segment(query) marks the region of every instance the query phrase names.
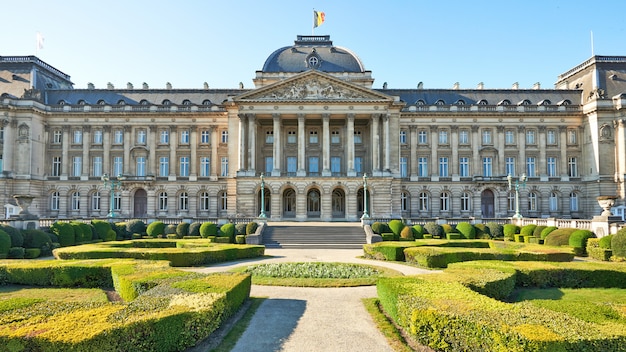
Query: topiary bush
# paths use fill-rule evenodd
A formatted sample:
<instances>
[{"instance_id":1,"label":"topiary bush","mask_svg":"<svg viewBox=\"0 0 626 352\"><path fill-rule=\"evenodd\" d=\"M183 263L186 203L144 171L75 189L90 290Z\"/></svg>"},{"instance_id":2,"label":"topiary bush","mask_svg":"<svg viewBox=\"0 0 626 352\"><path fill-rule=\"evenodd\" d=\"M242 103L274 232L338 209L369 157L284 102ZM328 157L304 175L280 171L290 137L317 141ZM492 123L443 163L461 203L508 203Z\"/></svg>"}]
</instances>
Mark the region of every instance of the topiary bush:
<instances>
[{"instance_id":1,"label":"topiary bush","mask_svg":"<svg viewBox=\"0 0 626 352\"><path fill-rule=\"evenodd\" d=\"M200 236L204 238L206 238L210 236L217 236L217 225L211 222L206 222L201 225L200 230Z\"/></svg>"},{"instance_id":2,"label":"topiary bush","mask_svg":"<svg viewBox=\"0 0 626 352\"><path fill-rule=\"evenodd\" d=\"M240 223L235 225L235 235L245 235L246 229L246 225L248 225L244 223Z\"/></svg>"},{"instance_id":3,"label":"topiary bush","mask_svg":"<svg viewBox=\"0 0 626 352\"><path fill-rule=\"evenodd\" d=\"M545 245L554 246L565 246L569 245L569 238L571 234L578 230L574 228L561 228L551 232L545 239L544 242Z\"/></svg>"},{"instance_id":4,"label":"topiary bush","mask_svg":"<svg viewBox=\"0 0 626 352\"><path fill-rule=\"evenodd\" d=\"M39 248L25 248L24 255L24 259L34 259L40 257L42 254L42 250Z\"/></svg>"},{"instance_id":5,"label":"topiary bush","mask_svg":"<svg viewBox=\"0 0 626 352\"><path fill-rule=\"evenodd\" d=\"M544 229L548 227L547 226L539 225L534 229L533 233L533 237L540 238L541 238L541 234Z\"/></svg>"},{"instance_id":6,"label":"topiary bush","mask_svg":"<svg viewBox=\"0 0 626 352\"><path fill-rule=\"evenodd\" d=\"M164 227L164 232L163 234L167 236L168 235L172 234L176 234L176 231L177 225L173 224L169 224Z\"/></svg>"},{"instance_id":7,"label":"topiary bush","mask_svg":"<svg viewBox=\"0 0 626 352\"><path fill-rule=\"evenodd\" d=\"M4 259L7 258L11 247L11 238L5 231L1 230L0 231L0 259Z\"/></svg>"},{"instance_id":8,"label":"topiary bush","mask_svg":"<svg viewBox=\"0 0 626 352\"><path fill-rule=\"evenodd\" d=\"M622 258L626 258L626 228L623 228L613 235L611 242L611 249L615 257Z\"/></svg>"},{"instance_id":9,"label":"topiary bush","mask_svg":"<svg viewBox=\"0 0 626 352\"><path fill-rule=\"evenodd\" d=\"M379 222L374 222L371 227L373 232L377 234L381 234L383 233L390 232L389 226L385 223Z\"/></svg>"},{"instance_id":10,"label":"topiary bush","mask_svg":"<svg viewBox=\"0 0 626 352\"><path fill-rule=\"evenodd\" d=\"M614 235L612 234L610 234L599 239L599 248L606 249L611 249L611 242Z\"/></svg>"},{"instance_id":11,"label":"topiary bush","mask_svg":"<svg viewBox=\"0 0 626 352\"><path fill-rule=\"evenodd\" d=\"M152 238L156 238L160 236L165 234L165 224L161 221L154 221L147 226L146 230L146 234Z\"/></svg>"},{"instance_id":12,"label":"topiary bush","mask_svg":"<svg viewBox=\"0 0 626 352\"><path fill-rule=\"evenodd\" d=\"M545 239L549 234L555 230L559 229L558 228L554 226L549 226L542 230L540 236L541 239Z\"/></svg>"},{"instance_id":13,"label":"topiary bush","mask_svg":"<svg viewBox=\"0 0 626 352\"><path fill-rule=\"evenodd\" d=\"M575 255L580 256L587 256L588 254L586 250L587 244L587 240L590 238L594 238L596 237L594 233L588 230L581 230L573 231L569 238L569 246L573 247Z\"/></svg>"},{"instance_id":14,"label":"topiary bush","mask_svg":"<svg viewBox=\"0 0 626 352\"><path fill-rule=\"evenodd\" d=\"M514 224L506 224L504 225L503 226L503 234L505 239L508 240L513 241L514 239L514 235L519 233L520 227Z\"/></svg>"},{"instance_id":15,"label":"topiary bush","mask_svg":"<svg viewBox=\"0 0 626 352\"><path fill-rule=\"evenodd\" d=\"M114 224L113 229L115 231L116 235L116 240L118 240L131 239L133 234L127 231L127 227L125 222L119 222Z\"/></svg>"},{"instance_id":16,"label":"topiary bush","mask_svg":"<svg viewBox=\"0 0 626 352\"><path fill-rule=\"evenodd\" d=\"M533 224L529 224L524 226L520 229L520 235L525 236L532 236L534 231L537 226L538 225Z\"/></svg>"},{"instance_id":17,"label":"topiary bush","mask_svg":"<svg viewBox=\"0 0 626 352\"><path fill-rule=\"evenodd\" d=\"M400 238L408 240L414 240L413 231L411 227L407 226L406 226L401 230L400 234Z\"/></svg>"},{"instance_id":18,"label":"topiary bush","mask_svg":"<svg viewBox=\"0 0 626 352\"><path fill-rule=\"evenodd\" d=\"M418 224L416 224L411 227L413 233L413 237L416 239L421 239L423 238L424 230L422 226Z\"/></svg>"},{"instance_id":19,"label":"topiary bush","mask_svg":"<svg viewBox=\"0 0 626 352\"><path fill-rule=\"evenodd\" d=\"M246 226L246 235L254 234L256 231L258 227L258 224L255 222L249 222Z\"/></svg>"},{"instance_id":20,"label":"topiary bush","mask_svg":"<svg viewBox=\"0 0 626 352\"><path fill-rule=\"evenodd\" d=\"M230 243L234 243L235 241L235 225L231 223L226 223L220 227L221 237L227 237L230 239Z\"/></svg>"},{"instance_id":21,"label":"topiary bush","mask_svg":"<svg viewBox=\"0 0 626 352\"><path fill-rule=\"evenodd\" d=\"M46 255L51 255L52 243L50 237L46 233L40 230L33 229L29 230L22 230L22 234L24 238L24 247L28 249L32 249L34 248L38 249L40 254Z\"/></svg>"},{"instance_id":22,"label":"topiary bush","mask_svg":"<svg viewBox=\"0 0 626 352\"><path fill-rule=\"evenodd\" d=\"M448 224L441 224L440 226L444 235L450 233L455 233L456 231L454 227L452 225Z\"/></svg>"},{"instance_id":23,"label":"topiary bush","mask_svg":"<svg viewBox=\"0 0 626 352\"><path fill-rule=\"evenodd\" d=\"M183 223L178 224L175 232L177 236L177 238L183 238L184 236L188 236L189 228L189 223L185 222L181 222Z\"/></svg>"},{"instance_id":24,"label":"topiary bush","mask_svg":"<svg viewBox=\"0 0 626 352\"><path fill-rule=\"evenodd\" d=\"M504 236L503 225L499 224L495 222L489 222L485 225L489 230L490 236L493 238L503 238Z\"/></svg>"},{"instance_id":25,"label":"topiary bush","mask_svg":"<svg viewBox=\"0 0 626 352\"><path fill-rule=\"evenodd\" d=\"M58 243L63 247L75 245L76 240L75 237L75 230L73 225L69 223L65 222L57 222L59 221L53 223L50 227L50 229L53 233L57 235Z\"/></svg>"},{"instance_id":26,"label":"topiary bush","mask_svg":"<svg viewBox=\"0 0 626 352\"><path fill-rule=\"evenodd\" d=\"M400 220L395 219L393 220L392 220L388 223L389 229L393 232L396 237L399 237L402 230L405 226L405 224Z\"/></svg>"},{"instance_id":27,"label":"topiary bush","mask_svg":"<svg viewBox=\"0 0 626 352\"><path fill-rule=\"evenodd\" d=\"M491 237L489 229L484 223L479 223L473 225L475 229L475 238L482 239L490 239Z\"/></svg>"},{"instance_id":28,"label":"topiary bush","mask_svg":"<svg viewBox=\"0 0 626 352\"><path fill-rule=\"evenodd\" d=\"M91 241L91 235L90 231L86 233L85 231L84 233L85 228L80 225L83 223L76 221L72 221L69 223L71 227L72 226L74 233L75 244L82 244Z\"/></svg>"},{"instance_id":29,"label":"topiary bush","mask_svg":"<svg viewBox=\"0 0 626 352\"><path fill-rule=\"evenodd\" d=\"M434 222L429 222L424 225L424 227L428 233L429 234L434 237L436 236L441 237L443 232L442 227L437 224Z\"/></svg>"},{"instance_id":30,"label":"topiary bush","mask_svg":"<svg viewBox=\"0 0 626 352\"><path fill-rule=\"evenodd\" d=\"M143 235L146 231L146 225L142 220L138 219L132 219L134 220L129 220L126 225L127 229L127 232L132 234L137 233L141 234Z\"/></svg>"},{"instance_id":31,"label":"topiary bush","mask_svg":"<svg viewBox=\"0 0 626 352\"><path fill-rule=\"evenodd\" d=\"M245 235L236 235L235 238L235 243L238 244L245 244Z\"/></svg>"},{"instance_id":32,"label":"topiary bush","mask_svg":"<svg viewBox=\"0 0 626 352\"><path fill-rule=\"evenodd\" d=\"M15 259L23 259L25 254L25 248L21 247L12 247L9 249L8 258Z\"/></svg>"},{"instance_id":33,"label":"topiary bush","mask_svg":"<svg viewBox=\"0 0 626 352\"><path fill-rule=\"evenodd\" d=\"M461 222L456 225L456 232L460 233L464 239L474 239L476 236L476 230L473 225L467 222Z\"/></svg>"},{"instance_id":34,"label":"topiary bush","mask_svg":"<svg viewBox=\"0 0 626 352\"><path fill-rule=\"evenodd\" d=\"M113 229L112 224L108 221L95 219L91 221L91 223L95 229L96 237L95 235L94 239L100 239L104 241L112 241L116 239L116 233Z\"/></svg>"},{"instance_id":35,"label":"topiary bush","mask_svg":"<svg viewBox=\"0 0 626 352\"><path fill-rule=\"evenodd\" d=\"M0 224L0 230L2 230L8 234L11 238L12 247L21 247L23 246L23 242L24 240L20 230L11 226L2 224Z\"/></svg>"},{"instance_id":36,"label":"topiary bush","mask_svg":"<svg viewBox=\"0 0 626 352\"><path fill-rule=\"evenodd\" d=\"M202 224L203 223L197 222L192 222L190 225L188 230L189 236L200 236L200 228Z\"/></svg>"}]
</instances>

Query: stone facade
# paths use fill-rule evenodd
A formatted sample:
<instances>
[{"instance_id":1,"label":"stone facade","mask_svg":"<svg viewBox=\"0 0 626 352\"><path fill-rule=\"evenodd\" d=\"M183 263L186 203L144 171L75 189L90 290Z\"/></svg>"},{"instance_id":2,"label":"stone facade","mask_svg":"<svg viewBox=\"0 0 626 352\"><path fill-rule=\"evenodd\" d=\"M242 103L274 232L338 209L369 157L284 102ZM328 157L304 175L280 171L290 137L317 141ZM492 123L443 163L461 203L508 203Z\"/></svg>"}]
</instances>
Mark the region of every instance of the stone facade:
<instances>
[{"instance_id":1,"label":"stone facade","mask_svg":"<svg viewBox=\"0 0 626 352\"><path fill-rule=\"evenodd\" d=\"M261 207L261 173L264 177L265 212L270 220L358 221L364 211L363 176L368 176L368 209L371 217L433 218L438 217L511 217L514 213L514 193L510 191L506 175L529 177L520 191L520 211L524 217L590 218L600 212L596 196L616 194L621 205L626 194L626 129L624 115L626 103L626 57L595 56L559 77L554 89L521 89L515 85L510 89L423 89L374 89L371 72L365 70L359 58L347 49L335 47L328 36L299 36L293 45L275 51L254 78L255 89L175 89L135 88L129 83L125 89L105 88L74 89L69 76L34 57L0 57L0 119L2 146L1 203L13 205L13 194L36 196L30 211L42 217L105 217L112 206L118 217L161 218L257 217ZM100 177L110 175L106 186Z\"/></svg>"}]
</instances>

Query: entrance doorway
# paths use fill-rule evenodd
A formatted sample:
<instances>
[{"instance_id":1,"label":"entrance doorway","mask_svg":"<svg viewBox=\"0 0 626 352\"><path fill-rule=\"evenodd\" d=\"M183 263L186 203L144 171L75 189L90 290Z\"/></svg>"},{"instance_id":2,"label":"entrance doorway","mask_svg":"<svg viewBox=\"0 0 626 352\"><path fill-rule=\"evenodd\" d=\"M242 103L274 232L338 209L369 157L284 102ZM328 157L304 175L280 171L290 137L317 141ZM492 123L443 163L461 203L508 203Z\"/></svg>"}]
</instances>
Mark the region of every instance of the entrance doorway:
<instances>
[{"instance_id":1,"label":"entrance doorway","mask_svg":"<svg viewBox=\"0 0 626 352\"><path fill-rule=\"evenodd\" d=\"M296 194L294 189L288 188L283 193L283 218L295 218L296 214Z\"/></svg>"},{"instance_id":2,"label":"entrance doorway","mask_svg":"<svg viewBox=\"0 0 626 352\"><path fill-rule=\"evenodd\" d=\"M143 189L137 189L134 195L133 208L134 210L132 215L136 218L147 218L147 192Z\"/></svg>"},{"instance_id":3,"label":"entrance doorway","mask_svg":"<svg viewBox=\"0 0 626 352\"><path fill-rule=\"evenodd\" d=\"M320 192L316 189L311 189L307 194L307 217L312 218L319 218L321 215L321 201Z\"/></svg>"},{"instance_id":4,"label":"entrance doorway","mask_svg":"<svg viewBox=\"0 0 626 352\"><path fill-rule=\"evenodd\" d=\"M481 214L482 218L493 218L495 213L494 204L494 193L490 190L487 189L482 192L481 197Z\"/></svg>"},{"instance_id":5,"label":"entrance doorway","mask_svg":"<svg viewBox=\"0 0 626 352\"><path fill-rule=\"evenodd\" d=\"M345 218L345 192L341 189L335 189L332 194L332 218Z\"/></svg>"}]
</instances>

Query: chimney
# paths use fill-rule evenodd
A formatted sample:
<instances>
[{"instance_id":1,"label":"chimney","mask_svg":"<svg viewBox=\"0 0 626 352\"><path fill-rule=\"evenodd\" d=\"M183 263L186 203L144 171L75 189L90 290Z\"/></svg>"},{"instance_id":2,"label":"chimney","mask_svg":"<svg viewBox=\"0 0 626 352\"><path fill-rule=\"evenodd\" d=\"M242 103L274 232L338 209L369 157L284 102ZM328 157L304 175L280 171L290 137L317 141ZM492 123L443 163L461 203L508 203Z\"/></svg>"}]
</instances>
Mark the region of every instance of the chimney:
<instances>
[{"instance_id":1,"label":"chimney","mask_svg":"<svg viewBox=\"0 0 626 352\"><path fill-rule=\"evenodd\" d=\"M484 84L483 82L479 82L477 86L478 91L479 90L483 90L484 88Z\"/></svg>"},{"instance_id":2,"label":"chimney","mask_svg":"<svg viewBox=\"0 0 626 352\"><path fill-rule=\"evenodd\" d=\"M512 85L512 89L517 90L519 89L519 84L518 82L514 82Z\"/></svg>"},{"instance_id":3,"label":"chimney","mask_svg":"<svg viewBox=\"0 0 626 352\"><path fill-rule=\"evenodd\" d=\"M90 90L94 90L95 88L94 84L90 82L90 83L87 84L87 88Z\"/></svg>"},{"instance_id":4,"label":"chimney","mask_svg":"<svg viewBox=\"0 0 626 352\"><path fill-rule=\"evenodd\" d=\"M107 89L111 90L115 89L113 84L110 82L108 82L107 85Z\"/></svg>"},{"instance_id":5,"label":"chimney","mask_svg":"<svg viewBox=\"0 0 626 352\"><path fill-rule=\"evenodd\" d=\"M455 82L452 89L456 90L460 89L460 84L459 82Z\"/></svg>"},{"instance_id":6,"label":"chimney","mask_svg":"<svg viewBox=\"0 0 626 352\"><path fill-rule=\"evenodd\" d=\"M132 83L128 82L127 85L127 89L129 90L133 90L134 88Z\"/></svg>"},{"instance_id":7,"label":"chimney","mask_svg":"<svg viewBox=\"0 0 626 352\"><path fill-rule=\"evenodd\" d=\"M541 85L540 82L536 82L533 86L534 91L535 90L539 90L541 89Z\"/></svg>"}]
</instances>

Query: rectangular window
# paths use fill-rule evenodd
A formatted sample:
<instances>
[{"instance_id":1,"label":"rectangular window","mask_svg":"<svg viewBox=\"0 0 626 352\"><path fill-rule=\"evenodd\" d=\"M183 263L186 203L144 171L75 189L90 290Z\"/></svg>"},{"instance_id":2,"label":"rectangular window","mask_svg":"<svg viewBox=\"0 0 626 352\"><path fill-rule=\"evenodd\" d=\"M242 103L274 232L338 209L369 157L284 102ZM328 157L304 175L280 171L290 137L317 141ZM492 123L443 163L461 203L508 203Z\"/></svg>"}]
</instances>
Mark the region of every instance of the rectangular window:
<instances>
[{"instance_id":1,"label":"rectangular window","mask_svg":"<svg viewBox=\"0 0 626 352\"><path fill-rule=\"evenodd\" d=\"M179 144L189 144L190 142L190 134L189 130L182 130L180 133L180 139Z\"/></svg>"},{"instance_id":2,"label":"rectangular window","mask_svg":"<svg viewBox=\"0 0 626 352\"><path fill-rule=\"evenodd\" d=\"M557 144L556 135L556 131L554 130L548 130L546 135L547 141L546 140L547 145L555 145Z\"/></svg>"},{"instance_id":3,"label":"rectangular window","mask_svg":"<svg viewBox=\"0 0 626 352\"><path fill-rule=\"evenodd\" d=\"M62 131L58 130L54 130L56 131L53 131L53 136L52 143L55 144L61 144L62 142Z\"/></svg>"},{"instance_id":4,"label":"rectangular window","mask_svg":"<svg viewBox=\"0 0 626 352\"><path fill-rule=\"evenodd\" d=\"M515 158L513 157L506 157L505 160L505 174L508 175L516 175L515 168Z\"/></svg>"},{"instance_id":5,"label":"rectangular window","mask_svg":"<svg viewBox=\"0 0 626 352\"><path fill-rule=\"evenodd\" d=\"M146 158L144 157L137 157L136 162L136 176L146 176Z\"/></svg>"},{"instance_id":6,"label":"rectangular window","mask_svg":"<svg viewBox=\"0 0 626 352\"><path fill-rule=\"evenodd\" d=\"M210 144L210 131L208 130L202 130L200 136L200 143L203 144Z\"/></svg>"},{"instance_id":7,"label":"rectangular window","mask_svg":"<svg viewBox=\"0 0 626 352\"><path fill-rule=\"evenodd\" d=\"M571 129L567 131L568 137L568 144L572 145L576 145L577 143L577 135L576 130Z\"/></svg>"},{"instance_id":8,"label":"rectangular window","mask_svg":"<svg viewBox=\"0 0 626 352\"><path fill-rule=\"evenodd\" d=\"M146 130L142 129L139 129L137 132L137 144L145 145L147 141L147 134Z\"/></svg>"},{"instance_id":9,"label":"rectangular window","mask_svg":"<svg viewBox=\"0 0 626 352\"><path fill-rule=\"evenodd\" d=\"M271 157L265 157L265 173L268 174L272 172L273 168L273 157L269 156Z\"/></svg>"},{"instance_id":10,"label":"rectangular window","mask_svg":"<svg viewBox=\"0 0 626 352\"><path fill-rule=\"evenodd\" d=\"M400 133L400 143L403 144L407 144L407 131L405 130L401 130Z\"/></svg>"},{"instance_id":11,"label":"rectangular window","mask_svg":"<svg viewBox=\"0 0 626 352\"><path fill-rule=\"evenodd\" d=\"M122 202L121 192L116 192L114 195L114 210L116 211L120 211L121 209L121 200Z\"/></svg>"},{"instance_id":12,"label":"rectangular window","mask_svg":"<svg viewBox=\"0 0 626 352\"><path fill-rule=\"evenodd\" d=\"M92 160L92 168L93 166L92 174L93 176L98 177L102 176L103 170L103 162L102 157L98 156L94 156Z\"/></svg>"},{"instance_id":13,"label":"rectangular window","mask_svg":"<svg viewBox=\"0 0 626 352\"><path fill-rule=\"evenodd\" d=\"M418 176L422 177L426 177L429 175L428 172L428 158L426 157L419 157L418 160Z\"/></svg>"},{"instance_id":14,"label":"rectangular window","mask_svg":"<svg viewBox=\"0 0 626 352\"><path fill-rule=\"evenodd\" d=\"M119 175L123 174L123 157L119 157L119 156L113 158L113 172L112 174L116 176Z\"/></svg>"},{"instance_id":15,"label":"rectangular window","mask_svg":"<svg viewBox=\"0 0 626 352\"><path fill-rule=\"evenodd\" d=\"M514 145L515 143L515 134L514 130L506 130L505 133L505 144L508 145Z\"/></svg>"},{"instance_id":16,"label":"rectangular window","mask_svg":"<svg viewBox=\"0 0 626 352\"><path fill-rule=\"evenodd\" d=\"M82 157L78 156L75 156L71 159L73 160L72 171L72 176L75 177L80 177L82 172Z\"/></svg>"},{"instance_id":17,"label":"rectangular window","mask_svg":"<svg viewBox=\"0 0 626 352\"><path fill-rule=\"evenodd\" d=\"M424 130L420 130L418 133L418 144L423 144L421 145L428 144L427 132Z\"/></svg>"},{"instance_id":18,"label":"rectangular window","mask_svg":"<svg viewBox=\"0 0 626 352\"><path fill-rule=\"evenodd\" d=\"M169 131L167 130L164 130L160 131L160 136L159 143L162 144L169 144Z\"/></svg>"},{"instance_id":19,"label":"rectangular window","mask_svg":"<svg viewBox=\"0 0 626 352\"><path fill-rule=\"evenodd\" d=\"M60 197L58 192L53 192L50 199L50 206L51 210L58 211L60 207Z\"/></svg>"},{"instance_id":20,"label":"rectangular window","mask_svg":"<svg viewBox=\"0 0 626 352\"><path fill-rule=\"evenodd\" d=\"M208 157L201 157L200 160L200 177L209 177L210 173L210 158Z\"/></svg>"},{"instance_id":21,"label":"rectangular window","mask_svg":"<svg viewBox=\"0 0 626 352\"><path fill-rule=\"evenodd\" d=\"M221 176L224 177L228 176L228 157L222 157L221 160Z\"/></svg>"},{"instance_id":22,"label":"rectangular window","mask_svg":"<svg viewBox=\"0 0 626 352\"><path fill-rule=\"evenodd\" d=\"M309 134L309 144L317 144L318 142L318 134L316 130L311 130Z\"/></svg>"},{"instance_id":23,"label":"rectangular window","mask_svg":"<svg viewBox=\"0 0 626 352\"><path fill-rule=\"evenodd\" d=\"M319 158L317 157L309 157L308 162L309 170L309 175L313 176L317 176L319 173Z\"/></svg>"},{"instance_id":24,"label":"rectangular window","mask_svg":"<svg viewBox=\"0 0 626 352\"><path fill-rule=\"evenodd\" d=\"M56 177L60 176L61 172L61 157L57 156L54 156L52 160L52 166L51 175Z\"/></svg>"},{"instance_id":25,"label":"rectangular window","mask_svg":"<svg viewBox=\"0 0 626 352\"><path fill-rule=\"evenodd\" d=\"M339 144L341 143L340 132L336 130L333 130L331 133L331 143L334 144Z\"/></svg>"},{"instance_id":26,"label":"rectangular window","mask_svg":"<svg viewBox=\"0 0 626 352\"><path fill-rule=\"evenodd\" d=\"M568 176L573 177L579 177L578 175L577 158L575 157L569 157L568 160Z\"/></svg>"},{"instance_id":27,"label":"rectangular window","mask_svg":"<svg viewBox=\"0 0 626 352\"><path fill-rule=\"evenodd\" d=\"M297 157L293 156L289 156L288 158L287 156L287 170L288 176L295 176L297 171Z\"/></svg>"},{"instance_id":28,"label":"rectangular window","mask_svg":"<svg viewBox=\"0 0 626 352\"><path fill-rule=\"evenodd\" d=\"M228 143L228 132L227 130L223 130L221 134L221 143L225 144Z\"/></svg>"},{"instance_id":29,"label":"rectangular window","mask_svg":"<svg viewBox=\"0 0 626 352\"><path fill-rule=\"evenodd\" d=\"M556 177L557 175L557 158L555 157L548 157L547 160L547 175L550 177Z\"/></svg>"},{"instance_id":30,"label":"rectangular window","mask_svg":"<svg viewBox=\"0 0 626 352\"><path fill-rule=\"evenodd\" d=\"M162 177L167 177L169 174L169 157L160 157L159 160L159 176Z\"/></svg>"},{"instance_id":31,"label":"rectangular window","mask_svg":"<svg viewBox=\"0 0 626 352\"><path fill-rule=\"evenodd\" d=\"M461 144L465 145L469 144L469 131L467 130L460 130L459 133L459 144Z\"/></svg>"},{"instance_id":32,"label":"rectangular window","mask_svg":"<svg viewBox=\"0 0 626 352\"><path fill-rule=\"evenodd\" d=\"M446 145L449 143L448 140L448 132L444 130L443 130L439 132L439 144L442 145Z\"/></svg>"},{"instance_id":33,"label":"rectangular window","mask_svg":"<svg viewBox=\"0 0 626 352\"><path fill-rule=\"evenodd\" d=\"M401 178L405 178L408 177L408 170L407 165L408 159L405 157L401 157L400 160L400 176Z\"/></svg>"},{"instance_id":34,"label":"rectangular window","mask_svg":"<svg viewBox=\"0 0 626 352\"><path fill-rule=\"evenodd\" d=\"M287 143L290 144L295 144L297 141L297 136L296 131L295 131L291 130L293 131L288 131L287 138Z\"/></svg>"},{"instance_id":35,"label":"rectangular window","mask_svg":"<svg viewBox=\"0 0 626 352\"><path fill-rule=\"evenodd\" d=\"M114 140L113 144L123 144L123 137L124 135L122 130L115 130L114 133Z\"/></svg>"},{"instance_id":36,"label":"rectangular window","mask_svg":"<svg viewBox=\"0 0 626 352\"><path fill-rule=\"evenodd\" d=\"M483 130L482 135L482 144L485 145L491 145L493 144L492 137L492 131L490 130Z\"/></svg>"},{"instance_id":37,"label":"rectangular window","mask_svg":"<svg viewBox=\"0 0 626 352\"><path fill-rule=\"evenodd\" d=\"M361 131L354 131L354 143L357 144L362 144L362 135Z\"/></svg>"},{"instance_id":38,"label":"rectangular window","mask_svg":"<svg viewBox=\"0 0 626 352\"><path fill-rule=\"evenodd\" d=\"M99 192L96 192L92 194L92 210L98 211L101 207L101 197Z\"/></svg>"},{"instance_id":39,"label":"rectangular window","mask_svg":"<svg viewBox=\"0 0 626 352\"><path fill-rule=\"evenodd\" d=\"M527 176L530 177L536 177L536 158L534 157L527 157Z\"/></svg>"},{"instance_id":40,"label":"rectangular window","mask_svg":"<svg viewBox=\"0 0 626 352\"><path fill-rule=\"evenodd\" d=\"M189 157L185 157L187 156L183 157L180 157L179 160L179 176L184 177L188 177L189 175Z\"/></svg>"},{"instance_id":41,"label":"rectangular window","mask_svg":"<svg viewBox=\"0 0 626 352\"><path fill-rule=\"evenodd\" d=\"M448 177L449 175L448 170L449 160L448 162L448 157L440 157L439 160L439 176L442 177Z\"/></svg>"},{"instance_id":42,"label":"rectangular window","mask_svg":"<svg viewBox=\"0 0 626 352\"><path fill-rule=\"evenodd\" d=\"M73 144L82 144L82 130L75 130L73 136Z\"/></svg>"},{"instance_id":43,"label":"rectangular window","mask_svg":"<svg viewBox=\"0 0 626 352\"><path fill-rule=\"evenodd\" d=\"M492 169L493 165L493 161L491 157L483 157L483 176L486 177L492 177L493 171Z\"/></svg>"},{"instance_id":44,"label":"rectangular window","mask_svg":"<svg viewBox=\"0 0 626 352\"><path fill-rule=\"evenodd\" d=\"M266 135L265 142L267 144L273 144L274 142L274 136L273 131L266 131Z\"/></svg>"},{"instance_id":45,"label":"rectangular window","mask_svg":"<svg viewBox=\"0 0 626 352\"><path fill-rule=\"evenodd\" d=\"M536 137L535 139L536 134L534 130L530 130L526 131L526 144L529 145L535 145L536 143Z\"/></svg>"},{"instance_id":46,"label":"rectangular window","mask_svg":"<svg viewBox=\"0 0 626 352\"><path fill-rule=\"evenodd\" d=\"M363 170L363 166L362 168L363 162L363 158L361 157L355 157L354 162L355 171L357 174L358 175L362 174Z\"/></svg>"},{"instance_id":47,"label":"rectangular window","mask_svg":"<svg viewBox=\"0 0 626 352\"><path fill-rule=\"evenodd\" d=\"M459 160L459 176L462 177L469 177L469 158L467 157L460 157Z\"/></svg>"},{"instance_id":48,"label":"rectangular window","mask_svg":"<svg viewBox=\"0 0 626 352\"><path fill-rule=\"evenodd\" d=\"M331 171L332 175L340 175L341 171L341 157L337 157L335 156L336 157L331 157Z\"/></svg>"},{"instance_id":49,"label":"rectangular window","mask_svg":"<svg viewBox=\"0 0 626 352\"><path fill-rule=\"evenodd\" d=\"M98 129L95 129L93 133L93 144L97 145L101 145L103 142L103 131Z\"/></svg>"}]
</instances>

